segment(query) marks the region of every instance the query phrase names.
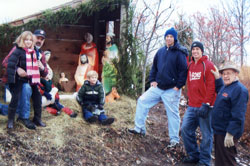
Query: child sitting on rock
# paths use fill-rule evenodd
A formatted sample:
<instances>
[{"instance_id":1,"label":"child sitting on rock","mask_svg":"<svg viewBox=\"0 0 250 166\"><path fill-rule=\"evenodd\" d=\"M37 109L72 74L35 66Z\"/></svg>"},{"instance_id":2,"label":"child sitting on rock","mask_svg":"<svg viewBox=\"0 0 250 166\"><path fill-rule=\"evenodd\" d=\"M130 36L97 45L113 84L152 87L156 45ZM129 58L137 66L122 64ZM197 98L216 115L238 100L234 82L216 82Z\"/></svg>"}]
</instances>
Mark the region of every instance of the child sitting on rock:
<instances>
[{"instance_id":1,"label":"child sitting on rock","mask_svg":"<svg viewBox=\"0 0 250 166\"><path fill-rule=\"evenodd\" d=\"M82 86L78 92L76 99L81 106L82 107L83 117L87 122L92 123L98 121L103 125L109 125L113 123L114 122L114 118L110 118L105 115L105 112L103 108L105 99L103 87L100 81L98 81L98 74L96 71L92 70L87 73L87 79Z\"/></svg>"},{"instance_id":2,"label":"child sitting on rock","mask_svg":"<svg viewBox=\"0 0 250 166\"><path fill-rule=\"evenodd\" d=\"M59 98L58 89L52 84L52 80L51 80L47 77L43 78L41 78L41 82L39 86L40 92L42 96L42 106L47 106L46 109L48 112L54 115L59 115L61 112L62 111L69 115L70 117L75 118L77 115L77 113L73 112L70 108L66 107L65 107L59 102Z\"/></svg>"}]
</instances>

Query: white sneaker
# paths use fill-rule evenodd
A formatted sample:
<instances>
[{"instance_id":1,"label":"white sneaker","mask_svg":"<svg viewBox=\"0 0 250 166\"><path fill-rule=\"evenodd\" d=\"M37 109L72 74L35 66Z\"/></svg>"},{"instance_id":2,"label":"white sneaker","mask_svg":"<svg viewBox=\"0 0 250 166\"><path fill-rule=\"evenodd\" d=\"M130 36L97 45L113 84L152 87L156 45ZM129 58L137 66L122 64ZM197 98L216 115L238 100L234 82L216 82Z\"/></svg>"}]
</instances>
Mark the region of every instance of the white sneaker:
<instances>
[{"instance_id":1,"label":"white sneaker","mask_svg":"<svg viewBox=\"0 0 250 166\"><path fill-rule=\"evenodd\" d=\"M169 148L174 148L180 144L177 142L170 142L170 144L166 147Z\"/></svg>"}]
</instances>

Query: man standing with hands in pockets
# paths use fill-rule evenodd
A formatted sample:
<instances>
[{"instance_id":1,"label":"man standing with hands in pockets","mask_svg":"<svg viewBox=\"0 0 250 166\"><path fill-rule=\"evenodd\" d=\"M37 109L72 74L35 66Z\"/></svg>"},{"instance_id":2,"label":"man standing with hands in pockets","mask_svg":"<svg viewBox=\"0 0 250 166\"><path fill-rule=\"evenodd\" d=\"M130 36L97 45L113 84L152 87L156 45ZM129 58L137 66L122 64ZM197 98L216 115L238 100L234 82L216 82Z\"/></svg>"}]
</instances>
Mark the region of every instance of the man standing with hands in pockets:
<instances>
[{"instance_id":1,"label":"man standing with hands in pockets","mask_svg":"<svg viewBox=\"0 0 250 166\"><path fill-rule=\"evenodd\" d=\"M181 89L185 84L187 76L187 64L186 57L188 54L187 49L179 44L177 38L177 31L173 28L169 28L165 33L164 37L166 45L158 50L154 58L153 64L150 73L149 78L151 83L151 87L139 98L136 109L135 122L135 127L127 130L131 133L136 134L146 135L146 129L145 125L146 119L149 109L158 103L158 102L163 101L168 119L168 125L170 141L169 148L173 148L179 144L179 131L180 125L179 104L181 93Z\"/></svg>"}]
</instances>

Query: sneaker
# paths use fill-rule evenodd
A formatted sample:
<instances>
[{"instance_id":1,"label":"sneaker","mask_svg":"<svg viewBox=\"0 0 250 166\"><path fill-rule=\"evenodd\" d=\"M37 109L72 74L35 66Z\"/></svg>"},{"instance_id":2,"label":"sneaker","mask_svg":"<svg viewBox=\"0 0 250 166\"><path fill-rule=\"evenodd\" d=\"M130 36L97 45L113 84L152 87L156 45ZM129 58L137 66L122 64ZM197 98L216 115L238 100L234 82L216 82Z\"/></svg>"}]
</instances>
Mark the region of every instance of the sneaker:
<instances>
[{"instance_id":1,"label":"sneaker","mask_svg":"<svg viewBox=\"0 0 250 166\"><path fill-rule=\"evenodd\" d=\"M70 116L72 118L76 118L77 117L77 113L73 112Z\"/></svg>"},{"instance_id":2,"label":"sneaker","mask_svg":"<svg viewBox=\"0 0 250 166\"><path fill-rule=\"evenodd\" d=\"M61 113L60 109L59 111L56 112L56 116L60 115Z\"/></svg>"},{"instance_id":3,"label":"sneaker","mask_svg":"<svg viewBox=\"0 0 250 166\"><path fill-rule=\"evenodd\" d=\"M174 148L180 144L177 142L170 142L170 144L166 147L169 148Z\"/></svg>"},{"instance_id":4,"label":"sneaker","mask_svg":"<svg viewBox=\"0 0 250 166\"><path fill-rule=\"evenodd\" d=\"M86 120L87 122L92 123L96 122L98 119L96 116L94 116L90 117L90 118Z\"/></svg>"},{"instance_id":5,"label":"sneaker","mask_svg":"<svg viewBox=\"0 0 250 166\"><path fill-rule=\"evenodd\" d=\"M17 121L20 121L25 127L29 129L34 130L36 129L36 127L34 123L28 119L26 119L18 118Z\"/></svg>"},{"instance_id":6,"label":"sneaker","mask_svg":"<svg viewBox=\"0 0 250 166\"><path fill-rule=\"evenodd\" d=\"M114 122L114 118L108 118L102 121L101 122L102 125L109 125L113 123Z\"/></svg>"},{"instance_id":7,"label":"sneaker","mask_svg":"<svg viewBox=\"0 0 250 166\"><path fill-rule=\"evenodd\" d=\"M142 132L138 132L134 129L128 129L128 132L134 134L134 135L138 135L145 136L146 134Z\"/></svg>"},{"instance_id":8,"label":"sneaker","mask_svg":"<svg viewBox=\"0 0 250 166\"><path fill-rule=\"evenodd\" d=\"M185 163L198 163L199 161L199 159L193 158L189 156L187 156L183 158L182 162Z\"/></svg>"}]
</instances>

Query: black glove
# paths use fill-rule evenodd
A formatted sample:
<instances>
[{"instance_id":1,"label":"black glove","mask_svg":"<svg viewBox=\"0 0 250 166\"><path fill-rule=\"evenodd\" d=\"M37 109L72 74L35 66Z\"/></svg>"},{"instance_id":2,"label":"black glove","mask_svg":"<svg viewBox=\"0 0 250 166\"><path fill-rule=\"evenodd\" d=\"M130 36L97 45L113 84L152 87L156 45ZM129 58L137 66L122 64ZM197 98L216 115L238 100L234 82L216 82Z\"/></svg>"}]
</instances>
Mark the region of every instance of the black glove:
<instances>
[{"instance_id":1,"label":"black glove","mask_svg":"<svg viewBox=\"0 0 250 166\"><path fill-rule=\"evenodd\" d=\"M52 98L51 94L50 94L46 92L45 91L43 95L46 97L47 100L51 100Z\"/></svg>"},{"instance_id":2,"label":"black glove","mask_svg":"<svg viewBox=\"0 0 250 166\"><path fill-rule=\"evenodd\" d=\"M210 106L208 104L202 103L202 105L197 112L198 117L200 117L204 119L208 117L209 112L209 108Z\"/></svg>"},{"instance_id":3,"label":"black glove","mask_svg":"<svg viewBox=\"0 0 250 166\"><path fill-rule=\"evenodd\" d=\"M99 106L98 104L98 109L101 110L105 109L104 108L102 104L100 104Z\"/></svg>"},{"instance_id":4,"label":"black glove","mask_svg":"<svg viewBox=\"0 0 250 166\"><path fill-rule=\"evenodd\" d=\"M90 104L85 107L88 111L93 112L95 111L95 106L94 106Z\"/></svg>"}]
</instances>

